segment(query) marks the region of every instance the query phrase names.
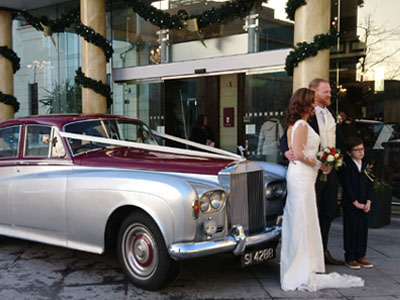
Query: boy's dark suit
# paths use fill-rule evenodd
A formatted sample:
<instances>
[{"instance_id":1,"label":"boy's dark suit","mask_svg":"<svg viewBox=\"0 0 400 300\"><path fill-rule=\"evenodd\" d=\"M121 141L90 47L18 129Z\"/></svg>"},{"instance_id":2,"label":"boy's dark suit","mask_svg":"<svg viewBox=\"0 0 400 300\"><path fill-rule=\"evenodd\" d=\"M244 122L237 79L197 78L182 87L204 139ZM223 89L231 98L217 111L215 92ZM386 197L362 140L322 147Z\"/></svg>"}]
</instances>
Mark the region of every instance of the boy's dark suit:
<instances>
[{"instance_id":1,"label":"boy's dark suit","mask_svg":"<svg viewBox=\"0 0 400 300\"><path fill-rule=\"evenodd\" d=\"M368 227L368 214L354 206L353 202L357 200L359 203L364 204L369 200L373 201L374 193L373 183L364 172L366 166L366 162L362 162L362 168L360 172L356 164L350 157L346 155L345 160L345 165L339 170L339 176L343 189L342 199L343 213L344 239L345 261L353 261L365 257L367 245Z\"/></svg>"},{"instance_id":2,"label":"boy's dark suit","mask_svg":"<svg viewBox=\"0 0 400 300\"><path fill-rule=\"evenodd\" d=\"M333 220L337 216L338 212L337 196L339 181L338 182L337 172L333 169L329 175L327 181L323 182L317 179L316 186L316 193L320 226L324 251L327 251L328 237L330 227ZM340 149L342 153L345 153L346 146L344 138L339 125L337 123L336 130L336 148ZM280 147L283 155L288 150L287 135L287 130L286 130L280 141ZM314 115L309 118L308 122L317 134L319 134L319 130L317 118ZM336 123L336 115L328 108L329 112L331 113Z\"/></svg>"}]
</instances>

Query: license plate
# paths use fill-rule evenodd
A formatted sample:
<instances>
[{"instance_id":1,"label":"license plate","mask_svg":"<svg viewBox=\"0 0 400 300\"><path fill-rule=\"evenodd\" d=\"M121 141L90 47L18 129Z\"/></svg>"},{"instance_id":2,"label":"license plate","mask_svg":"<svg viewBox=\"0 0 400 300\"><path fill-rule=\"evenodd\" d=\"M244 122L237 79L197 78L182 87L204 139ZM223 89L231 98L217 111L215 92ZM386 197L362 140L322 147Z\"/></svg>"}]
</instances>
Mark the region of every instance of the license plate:
<instances>
[{"instance_id":1,"label":"license plate","mask_svg":"<svg viewBox=\"0 0 400 300\"><path fill-rule=\"evenodd\" d=\"M275 252L276 252L274 247L270 247L266 248L261 248L261 249L245 251L242 255L241 263L242 267L244 267L248 266L265 262L267 260L274 258L276 254Z\"/></svg>"}]
</instances>

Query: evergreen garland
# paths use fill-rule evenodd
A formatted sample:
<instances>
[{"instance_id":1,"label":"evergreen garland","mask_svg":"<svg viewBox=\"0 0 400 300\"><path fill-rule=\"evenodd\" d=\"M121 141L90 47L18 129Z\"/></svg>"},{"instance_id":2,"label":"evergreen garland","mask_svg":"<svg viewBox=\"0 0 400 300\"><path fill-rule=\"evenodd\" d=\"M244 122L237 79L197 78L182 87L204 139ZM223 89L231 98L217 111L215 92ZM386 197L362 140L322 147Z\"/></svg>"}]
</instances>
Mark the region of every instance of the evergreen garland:
<instances>
[{"instance_id":1,"label":"evergreen garland","mask_svg":"<svg viewBox=\"0 0 400 300\"><path fill-rule=\"evenodd\" d=\"M303 42L297 43L296 47L292 50L286 58L285 69L289 77L293 76L293 71L294 67L297 67L299 63L307 58L311 57L316 56L319 50L328 49L336 44L339 35L336 29L332 28L327 34L320 34L315 36L312 43Z\"/></svg>"},{"instance_id":2,"label":"evergreen garland","mask_svg":"<svg viewBox=\"0 0 400 300\"><path fill-rule=\"evenodd\" d=\"M125 0L126 5L131 8L137 14L154 25L163 29L175 29L179 30L184 28L183 21L190 19L197 19L199 29L215 23L221 22L229 18L243 16L253 7L258 6L267 1L257 0L233 0L223 4L218 8L213 7L200 14L191 16L184 10L179 10L177 14L173 15L164 12L154 7L144 3L140 0Z\"/></svg>"},{"instance_id":3,"label":"evergreen garland","mask_svg":"<svg viewBox=\"0 0 400 300\"><path fill-rule=\"evenodd\" d=\"M17 55L13 50L6 46L0 46L0 55L11 61L13 68L13 72L16 73L20 68L20 59Z\"/></svg>"},{"instance_id":4,"label":"evergreen garland","mask_svg":"<svg viewBox=\"0 0 400 300\"><path fill-rule=\"evenodd\" d=\"M66 28L70 28L71 24L79 22L79 8L76 8L65 14L62 14L61 18L58 18L55 20L48 19L45 15L39 18L32 15L29 12L21 10L15 10L13 16L14 18L18 16L22 16L25 20L37 30L40 31L44 31L42 24L46 26L50 27L52 33L64 32Z\"/></svg>"},{"instance_id":5,"label":"evergreen garland","mask_svg":"<svg viewBox=\"0 0 400 300\"><path fill-rule=\"evenodd\" d=\"M301 6L306 5L306 1L304 0L288 0L285 10L289 19L293 21L294 21L295 17L295 13L297 9Z\"/></svg>"},{"instance_id":6,"label":"evergreen garland","mask_svg":"<svg viewBox=\"0 0 400 300\"><path fill-rule=\"evenodd\" d=\"M14 96L7 94L5 94L0 91L0 102L1 102L5 104L10 105L13 107L15 113L19 111L20 105L16 98Z\"/></svg>"},{"instance_id":7,"label":"evergreen garland","mask_svg":"<svg viewBox=\"0 0 400 300\"><path fill-rule=\"evenodd\" d=\"M83 37L86 41L95 45L102 49L103 52L106 57L108 63L113 53L113 49L110 43L100 34L90 27L84 25L84 24L80 23L76 23L74 26L75 32L79 35Z\"/></svg>"},{"instance_id":8,"label":"evergreen garland","mask_svg":"<svg viewBox=\"0 0 400 300\"><path fill-rule=\"evenodd\" d=\"M69 13L61 15L61 18L57 18L56 20L50 20L45 16L40 17L40 21L43 25L48 26L50 27L53 33L62 32L64 32L66 28L68 28L74 23L79 23L80 12L79 8L78 8L71 10Z\"/></svg>"},{"instance_id":9,"label":"evergreen garland","mask_svg":"<svg viewBox=\"0 0 400 300\"><path fill-rule=\"evenodd\" d=\"M76 83L86 88L90 88L91 89L97 93L105 97L106 97L107 103L107 107L110 107L112 103L111 91L109 85L105 84L100 80L95 80L85 76L80 67L77 71L76 69L76 74L75 79Z\"/></svg>"}]
</instances>

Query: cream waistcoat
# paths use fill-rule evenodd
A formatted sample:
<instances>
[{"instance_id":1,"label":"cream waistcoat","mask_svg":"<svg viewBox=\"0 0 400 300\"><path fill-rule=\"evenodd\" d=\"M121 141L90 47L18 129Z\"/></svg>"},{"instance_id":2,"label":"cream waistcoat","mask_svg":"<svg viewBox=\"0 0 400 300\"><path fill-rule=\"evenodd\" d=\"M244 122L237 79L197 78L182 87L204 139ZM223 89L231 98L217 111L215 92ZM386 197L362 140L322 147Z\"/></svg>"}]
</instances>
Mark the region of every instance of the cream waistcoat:
<instances>
[{"instance_id":1,"label":"cream waistcoat","mask_svg":"<svg viewBox=\"0 0 400 300\"><path fill-rule=\"evenodd\" d=\"M319 129L319 133L321 141L321 148L332 147L336 147L336 123L334 118L328 109L326 107L325 109L319 106L315 106L315 112ZM325 113L325 123L322 118L321 113L322 109Z\"/></svg>"}]
</instances>

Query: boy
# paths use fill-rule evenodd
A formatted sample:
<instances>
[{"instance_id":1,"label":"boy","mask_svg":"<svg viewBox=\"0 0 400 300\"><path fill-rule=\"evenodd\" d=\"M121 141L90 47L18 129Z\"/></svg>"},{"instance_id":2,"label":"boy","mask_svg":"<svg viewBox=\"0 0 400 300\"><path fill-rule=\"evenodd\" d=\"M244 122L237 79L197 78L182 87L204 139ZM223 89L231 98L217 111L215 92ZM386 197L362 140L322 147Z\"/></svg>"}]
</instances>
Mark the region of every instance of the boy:
<instances>
[{"instance_id":1,"label":"boy","mask_svg":"<svg viewBox=\"0 0 400 300\"><path fill-rule=\"evenodd\" d=\"M373 198L373 183L368 177L365 172L366 163L362 161L364 154L364 145L362 140L356 137L349 137L347 140L347 155L345 158L345 163L340 170L339 175L343 188L342 200L343 214L344 241L345 259L345 265L352 269L360 269L360 266L367 268L373 268L372 264L366 261L365 257L367 245L368 227L368 213L371 207L371 202Z\"/></svg>"}]
</instances>

